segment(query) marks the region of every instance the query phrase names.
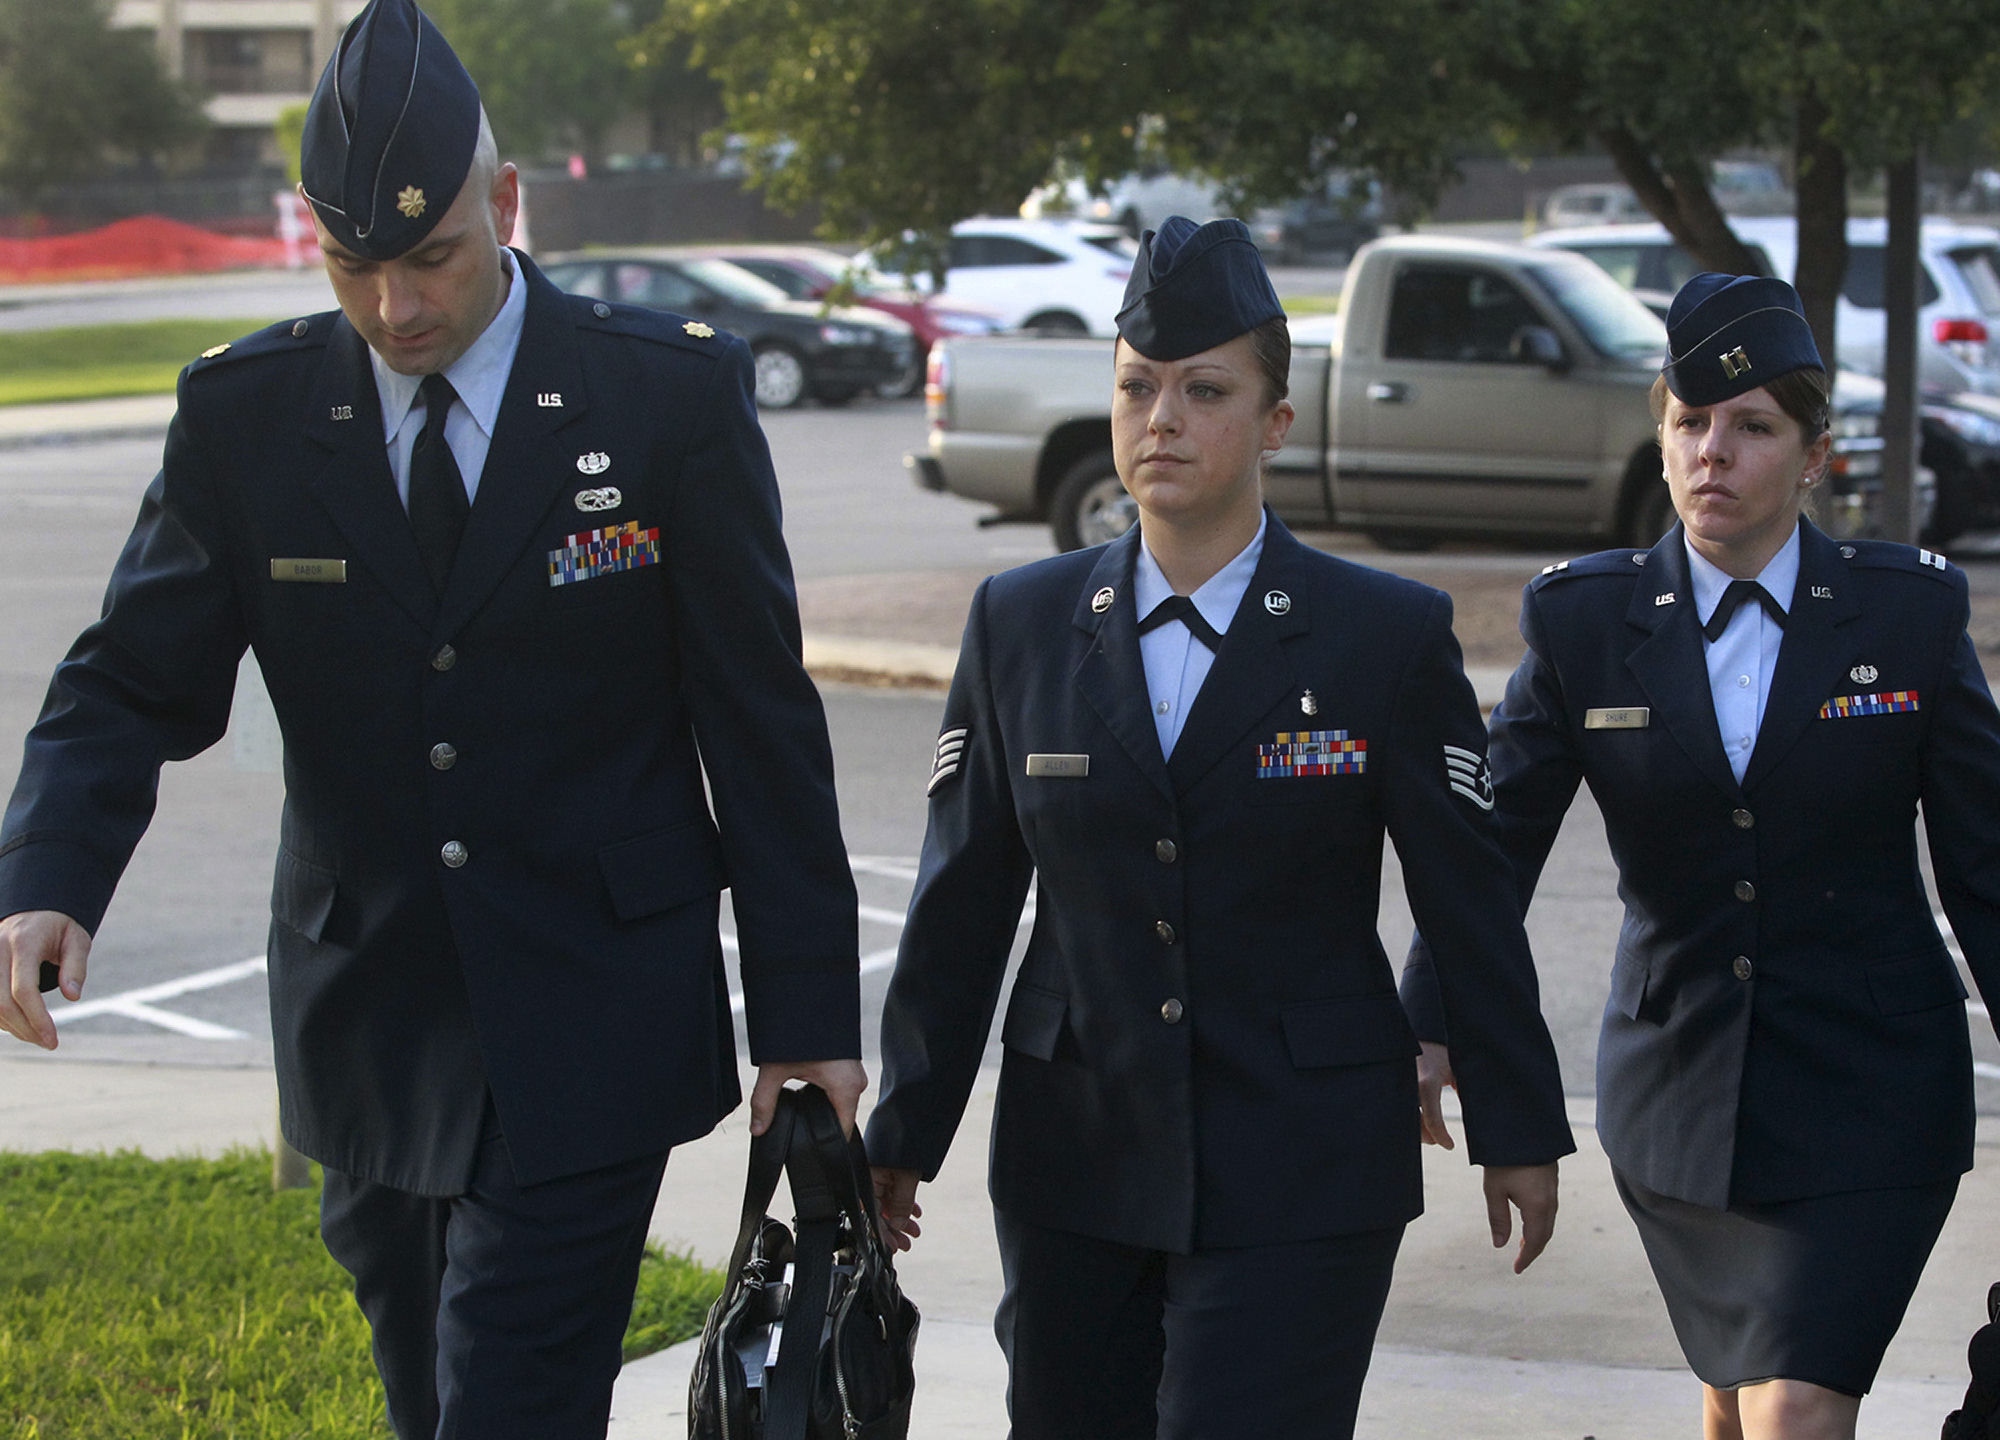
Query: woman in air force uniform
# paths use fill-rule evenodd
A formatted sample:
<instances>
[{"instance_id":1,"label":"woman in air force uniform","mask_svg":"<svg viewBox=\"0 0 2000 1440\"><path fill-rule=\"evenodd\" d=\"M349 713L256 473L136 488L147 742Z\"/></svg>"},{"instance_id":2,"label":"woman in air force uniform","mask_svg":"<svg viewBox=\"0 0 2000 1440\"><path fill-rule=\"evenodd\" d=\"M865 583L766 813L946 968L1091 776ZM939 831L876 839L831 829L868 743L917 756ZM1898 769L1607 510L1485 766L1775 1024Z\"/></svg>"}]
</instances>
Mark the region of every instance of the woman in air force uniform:
<instances>
[{"instance_id":1,"label":"woman in air force uniform","mask_svg":"<svg viewBox=\"0 0 2000 1440\"><path fill-rule=\"evenodd\" d=\"M931 775L929 833L883 1021L884 1091L866 1137L889 1222L907 1245L917 1183L938 1173L975 1080L1032 876L1035 923L1007 1008L989 1172L1006 1287L996 1327L1010 1364L1010 1411L1016 1440L1348 1435L1403 1227L1422 1208L1414 1037L1375 931L1384 832L1396 840L1412 906L1434 939L1475 1160L1483 1165L1498 1245L1521 1208L1524 1267L1553 1227L1555 1159L1572 1150L1552 1045L1540 1014L1512 876L1493 835L1482 728L1441 593L1306 549L1261 507L1261 459L1285 441L1290 336L1245 226L1172 218L1143 240L1119 323L1112 416L1114 456L1141 523L1118 541L990 578L975 595Z\"/></svg>"},{"instance_id":2,"label":"woman in air force uniform","mask_svg":"<svg viewBox=\"0 0 2000 1440\"><path fill-rule=\"evenodd\" d=\"M1703 274L1680 290L1669 313L1669 358L1652 397L1678 525L1651 552L1614 551L1551 567L1526 588L1520 625L1529 648L1491 722L1491 757L1499 825L1525 894L1530 893L1580 779L1587 780L1604 818L1626 905L1598 1052L1598 1130L1692 1368L1704 1383L1707 1437L1847 1437L1971 1159L1974 1118L1965 994L1920 879L1913 824L1921 805L1939 896L1984 995L2000 1000L2000 724L1969 637L1967 580L1936 553L1883 542L1834 543L1800 513L1830 454L1828 380L1795 293L1781 280ZM1425 1040L1444 1039L1421 939L1406 974L1405 993Z\"/></svg>"}]
</instances>

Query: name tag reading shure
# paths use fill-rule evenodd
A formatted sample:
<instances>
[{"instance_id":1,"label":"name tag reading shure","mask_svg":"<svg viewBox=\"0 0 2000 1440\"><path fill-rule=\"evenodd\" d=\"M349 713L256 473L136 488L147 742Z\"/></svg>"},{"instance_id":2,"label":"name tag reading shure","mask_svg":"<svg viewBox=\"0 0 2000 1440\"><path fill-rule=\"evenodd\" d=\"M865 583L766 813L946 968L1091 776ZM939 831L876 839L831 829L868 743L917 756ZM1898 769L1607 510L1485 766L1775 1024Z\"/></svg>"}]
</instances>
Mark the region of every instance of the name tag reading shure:
<instances>
[{"instance_id":1,"label":"name tag reading shure","mask_svg":"<svg viewBox=\"0 0 2000 1440\"><path fill-rule=\"evenodd\" d=\"M283 582L324 583L346 583L346 559L330 558L273 558L270 562L271 580Z\"/></svg>"},{"instance_id":2,"label":"name tag reading shure","mask_svg":"<svg viewBox=\"0 0 2000 1440\"><path fill-rule=\"evenodd\" d=\"M1030 778L1084 778L1088 775L1090 759L1088 754L1029 754L1026 759L1026 775Z\"/></svg>"},{"instance_id":3,"label":"name tag reading shure","mask_svg":"<svg viewBox=\"0 0 2000 1440\"><path fill-rule=\"evenodd\" d=\"M1585 725L1586 730L1605 729L1629 729L1648 728L1650 721L1650 707L1627 707L1623 708L1594 708L1586 710Z\"/></svg>"}]
</instances>

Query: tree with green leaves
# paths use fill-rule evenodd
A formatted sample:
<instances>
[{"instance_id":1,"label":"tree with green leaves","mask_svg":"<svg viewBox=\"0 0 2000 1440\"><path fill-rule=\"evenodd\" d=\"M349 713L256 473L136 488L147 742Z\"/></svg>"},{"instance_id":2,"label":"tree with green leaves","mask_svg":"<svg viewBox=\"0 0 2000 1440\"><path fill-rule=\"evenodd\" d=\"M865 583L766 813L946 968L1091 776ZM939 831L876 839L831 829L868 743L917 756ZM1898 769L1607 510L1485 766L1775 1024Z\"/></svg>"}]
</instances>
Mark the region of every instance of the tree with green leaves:
<instances>
[{"instance_id":1,"label":"tree with green leaves","mask_svg":"<svg viewBox=\"0 0 2000 1440\"><path fill-rule=\"evenodd\" d=\"M164 73L149 34L110 27L110 0L0 0L0 185L24 205L31 205L54 188L101 176L124 164L151 165L201 136L207 123L195 98Z\"/></svg>"},{"instance_id":2,"label":"tree with green leaves","mask_svg":"<svg viewBox=\"0 0 2000 1440\"><path fill-rule=\"evenodd\" d=\"M821 205L828 231L874 239L911 229L937 236L965 215L1010 211L1061 162L1096 182L1133 169L1143 142L1179 166L1216 175L1245 204L1287 198L1338 169L1371 174L1424 203L1451 177L1450 142L1489 107L1460 58L1476 39L1466 7L1449 0L1329 7L1324 0L1251 0L1229 7L1170 0L667 0L653 37L690 42L690 59L721 81L729 125L749 144L752 176L779 206Z\"/></svg>"},{"instance_id":3,"label":"tree with green leaves","mask_svg":"<svg viewBox=\"0 0 2000 1440\"><path fill-rule=\"evenodd\" d=\"M475 79L503 155L532 161L575 150L593 161L601 155L606 132L627 112L632 98L631 69L620 47L632 26L621 0L427 0L424 7Z\"/></svg>"}]
</instances>

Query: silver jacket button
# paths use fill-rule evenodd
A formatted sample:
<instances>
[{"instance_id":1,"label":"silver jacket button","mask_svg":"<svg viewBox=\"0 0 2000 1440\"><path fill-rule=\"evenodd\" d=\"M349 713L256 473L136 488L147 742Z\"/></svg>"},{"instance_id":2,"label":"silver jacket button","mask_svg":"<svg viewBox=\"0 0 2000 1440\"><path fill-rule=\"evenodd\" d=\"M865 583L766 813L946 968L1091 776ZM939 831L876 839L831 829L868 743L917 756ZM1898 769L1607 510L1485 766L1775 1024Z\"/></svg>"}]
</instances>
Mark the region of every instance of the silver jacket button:
<instances>
[{"instance_id":1,"label":"silver jacket button","mask_svg":"<svg viewBox=\"0 0 2000 1440\"><path fill-rule=\"evenodd\" d=\"M1161 1005L1160 1015L1164 1022L1170 1025L1179 1023L1184 1013L1184 1007L1181 1001L1176 998L1170 998Z\"/></svg>"},{"instance_id":2,"label":"silver jacket button","mask_svg":"<svg viewBox=\"0 0 2000 1440\"><path fill-rule=\"evenodd\" d=\"M469 850L462 842L455 840L444 843L440 853L443 864L452 869L462 868L469 861Z\"/></svg>"},{"instance_id":3,"label":"silver jacket button","mask_svg":"<svg viewBox=\"0 0 2000 1440\"><path fill-rule=\"evenodd\" d=\"M1732 973L1740 980L1748 981L1753 975L1753 966L1751 960L1746 956L1738 955L1732 963Z\"/></svg>"},{"instance_id":4,"label":"silver jacket button","mask_svg":"<svg viewBox=\"0 0 2000 1440\"><path fill-rule=\"evenodd\" d=\"M434 670L441 673L451 670L456 663L457 653L451 645L447 644L439 648L432 657L430 663Z\"/></svg>"},{"instance_id":5,"label":"silver jacket button","mask_svg":"<svg viewBox=\"0 0 2000 1440\"><path fill-rule=\"evenodd\" d=\"M1739 900L1747 903L1756 900L1756 888L1752 882L1745 880L1740 880L1734 884L1734 894Z\"/></svg>"},{"instance_id":6,"label":"silver jacket button","mask_svg":"<svg viewBox=\"0 0 2000 1440\"><path fill-rule=\"evenodd\" d=\"M429 761L434 770L445 771L451 769L457 761L458 753L450 743L439 743L432 748L429 754Z\"/></svg>"}]
</instances>

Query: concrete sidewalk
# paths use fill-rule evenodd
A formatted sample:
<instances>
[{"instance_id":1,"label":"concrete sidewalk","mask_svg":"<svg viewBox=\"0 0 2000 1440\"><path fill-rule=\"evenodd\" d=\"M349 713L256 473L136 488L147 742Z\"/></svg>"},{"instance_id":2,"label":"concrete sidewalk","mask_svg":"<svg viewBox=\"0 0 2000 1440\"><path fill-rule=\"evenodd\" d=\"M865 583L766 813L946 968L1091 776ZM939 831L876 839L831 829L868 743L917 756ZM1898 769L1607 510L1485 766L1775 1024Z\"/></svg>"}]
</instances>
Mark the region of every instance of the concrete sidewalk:
<instances>
[{"instance_id":1,"label":"concrete sidewalk","mask_svg":"<svg viewBox=\"0 0 2000 1440\"><path fill-rule=\"evenodd\" d=\"M1616 1200L1593 1127L1594 1104L1577 1098L1569 1106L1581 1153L1564 1164L1561 1214L1553 1247L1525 1276L1515 1277L1487 1240L1478 1176L1457 1153L1426 1151L1427 1210L1407 1235L1357 1433L1365 1440L1640 1440L1697 1433L1698 1387L1684 1371L1634 1232ZM0 1057L0 1149L139 1149L151 1154L209 1153L272 1141L276 1094L270 1070L86 1062L17 1051ZM997 1440L1005 1434L1004 1367L989 1326L1000 1282L984 1182L985 1141L997 1072L982 1073L951 1161L925 1194L925 1236L899 1266L905 1288L923 1311L915 1434L921 1440ZM1863 1440L1932 1436L1964 1391L1964 1343L1982 1318L1985 1288L2000 1276L2000 1123L1983 1124L1977 1159L1860 1423ZM733 1241L747 1149L746 1120L740 1110L707 1138L674 1152L652 1228L667 1246L719 1264ZM612 1440L653 1440L683 1431L689 1345L626 1366L615 1397Z\"/></svg>"}]
</instances>

